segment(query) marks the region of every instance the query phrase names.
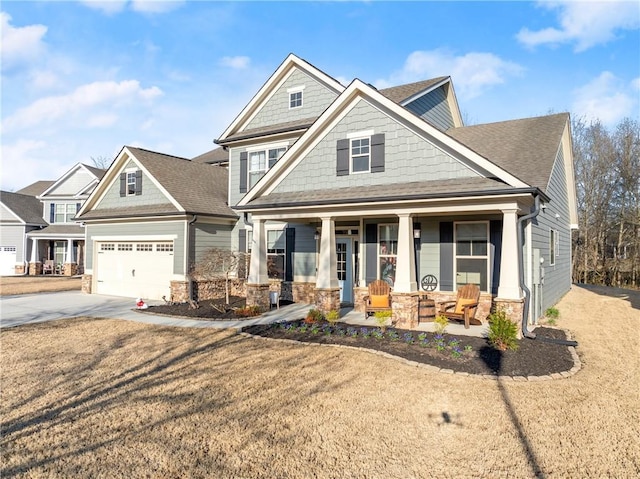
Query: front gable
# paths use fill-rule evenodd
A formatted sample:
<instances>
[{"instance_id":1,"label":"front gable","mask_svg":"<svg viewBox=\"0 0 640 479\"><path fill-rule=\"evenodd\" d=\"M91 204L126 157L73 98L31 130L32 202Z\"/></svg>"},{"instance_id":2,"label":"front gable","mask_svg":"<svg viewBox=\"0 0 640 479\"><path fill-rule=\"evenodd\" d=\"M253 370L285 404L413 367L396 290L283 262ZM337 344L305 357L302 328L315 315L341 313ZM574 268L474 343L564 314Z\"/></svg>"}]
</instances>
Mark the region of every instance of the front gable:
<instances>
[{"instance_id":1,"label":"front gable","mask_svg":"<svg viewBox=\"0 0 640 479\"><path fill-rule=\"evenodd\" d=\"M469 177L497 178L509 186L520 187L528 186L517 178L379 93L373 88L358 80L354 81L305 133L241 200L237 206L245 206L254 199L274 192L301 191L309 188L309 181L316 190L320 187L346 187L409 182L419 176L431 179L451 179ZM371 172L348 174L339 174L338 141L351 140L358 136L372 138ZM374 135L384 134L385 168L374 168L373 146Z\"/></svg>"},{"instance_id":2,"label":"front gable","mask_svg":"<svg viewBox=\"0 0 640 479\"><path fill-rule=\"evenodd\" d=\"M6 206L0 203L0 220L4 223L16 223L25 224L25 221L17 215Z\"/></svg>"},{"instance_id":3,"label":"front gable","mask_svg":"<svg viewBox=\"0 0 640 479\"><path fill-rule=\"evenodd\" d=\"M77 164L56 181L38 197L43 200L50 200L61 197L70 198L74 198L85 193L88 188L93 186L97 183L98 179L94 174L81 164Z\"/></svg>"}]
</instances>

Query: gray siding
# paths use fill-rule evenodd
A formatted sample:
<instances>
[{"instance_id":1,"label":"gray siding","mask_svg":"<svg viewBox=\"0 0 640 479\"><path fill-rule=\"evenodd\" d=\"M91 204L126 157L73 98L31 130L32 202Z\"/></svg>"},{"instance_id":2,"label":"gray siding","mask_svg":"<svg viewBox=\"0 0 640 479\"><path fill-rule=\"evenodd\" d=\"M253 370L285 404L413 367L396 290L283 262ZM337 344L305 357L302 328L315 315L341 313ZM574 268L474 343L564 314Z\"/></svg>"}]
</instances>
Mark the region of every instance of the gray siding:
<instances>
[{"instance_id":1,"label":"gray siding","mask_svg":"<svg viewBox=\"0 0 640 479\"><path fill-rule=\"evenodd\" d=\"M319 116L337 97L337 94L302 71L295 69L246 127L245 130L281 123L315 117ZM286 89L304 86L303 95L303 107L289 109L289 94Z\"/></svg>"},{"instance_id":2,"label":"gray siding","mask_svg":"<svg viewBox=\"0 0 640 479\"><path fill-rule=\"evenodd\" d=\"M25 225L10 225L2 224L2 232L0 240L0 246L12 246L16 247L16 262L20 262L24 261L24 247Z\"/></svg>"},{"instance_id":3,"label":"gray siding","mask_svg":"<svg viewBox=\"0 0 640 479\"><path fill-rule=\"evenodd\" d=\"M4 221L11 222L18 222L21 220L11 212L8 208L3 205L0 205L0 220L4 222Z\"/></svg>"},{"instance_id":4,"label":"gray siding","mask_svg":"<svg viewBox=\"0 0 640 479\"><path fill-rule=\"evenodd\" d=\"M418 286L421 291L420 280L426 275L430 274L436 277L440 282L440 240L439 242L440 233L439 226L440 222L434 219L420 218L415 218L414 222L420 222L421 226L421 235L419 253L419 269L417 277Z\"/></svg>"},{"instance_id":5,"label":"gray siding","mask_svg":"<svg viewBox=\"0 0 640 479\"><path fill-rule=\"evenodd\" d=\"M85 188L89 183L95 179L95 177L87 171L81 168L47 194L49 195L75 195Z\"/></svg>"},{"instance_id":6,"label":"gray siding","mask_svg":"<svg viewBox=\"0 0 640 479\"><path fill-rule=\"evenodd\" d=\"M544 258L544 279L542 303L542 312L555 304L569 291L571 286L570 227L568 196L566 185L566 176L562 151L561 149L555 162L546 191L551 200L537 217L532 225L532 248L540 250L541 257ZM559 237L559 249L554 265L550 264L550 229L557 230Z\"/></svg>"},{"instance_id":7,"label":"gray siding","mask_svg":"<svg viewBox=\"0 0 640 479\"><path fill-rule=\"evenodd\" d=\"M419 98L404 107L421 117L434 126L444 131L454 126L454 124L444 85L437 89Z\"/></svg>"},{"instance_id":8,"label":"gray siding","mask_svg":"<svg viewBox=\"0 0 640 479\"><path fill-rule=\"evenodd\" d=\"M108 189L104 197L93 209L95 210L124 207L160 204L165 204L170 202L168 198L159 190L147 175L143 171L142 180L142 194L120 197L120 181L118 176ZM124 169L138 167L131 159Z\"/></svg>"},{"instance_id":9,"label":"gray siding","mask_svg":"<svg viewBox=\"0 0 640 479\"><path fill-rule=\"evenodd\" d=\"M94 236L120 236L137 237L141 241L145 241L145 236L172 235L178 236L174 239L174 274L185 274L184 262L185 242L184 238L185 226L185 220L178 221L149 222L106 224L88 224L86 227L86 260L85 265L86 269L93 269Z\"/></svg>"},{"instance_id":10,"label":"gray siding","mask_svg":"<svg viewBox=\"0 0 640 479\"><path fill-rule=\"evenodd\" d=\"M414 133L405 126L391 118L365 101L361 100L324 138L290 174L276 187L275 192L287 192L313 190L330 187L334 188L403 183L409 181L424 181L479 176L474 171ZM336 142L351 133L373 129L377 133L385 133L385 171L377 173L366 173L336 176Z\"/></svg>"},{"instance_id":11,"label":"gray siding","mask_svg":"<svg viewBox=\"0 0 640 479\"><path fill-rule=\"evenodd\" d=\"M190 258L194 258L195 262L199 261L208 250L214 248L230 250L232 246L231 235L233 228L231 225L218 225L212 224L196 223L193 229L193 233L191 249L192 253Z\"/></svg>"},{"instance_id":12,"label":"gray siding","mask_svg":"<svg viewBox=\"0 0 640 479\"><path fill-rule=\"evenodd\" d=\"M308 278L312 278L316 276L316 241L314 238L315 228L308 225L289 224L288 227L295 227L295 246L293 254L293 269L294 281L299 280L304 280Z\"/></svg>"}]
</instances>

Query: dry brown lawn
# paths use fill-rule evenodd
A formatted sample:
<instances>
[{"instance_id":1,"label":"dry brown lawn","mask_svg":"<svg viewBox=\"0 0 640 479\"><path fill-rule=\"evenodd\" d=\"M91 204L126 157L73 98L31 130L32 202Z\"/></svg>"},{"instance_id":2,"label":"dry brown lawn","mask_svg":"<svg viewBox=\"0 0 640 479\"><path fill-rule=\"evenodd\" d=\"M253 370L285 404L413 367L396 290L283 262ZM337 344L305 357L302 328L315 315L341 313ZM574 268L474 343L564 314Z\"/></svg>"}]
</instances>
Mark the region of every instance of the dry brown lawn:
<instances>
[{"instance_id":1,"label":"dry brown lawn","mask_svg":"<svg viewBox=\"0 0 640 479\"><path fill-rule=\"evenodd\" d=\"M24 294L30 294L42 292L49 292L75 290L80 290L81 286L81 278L77 277L47 276L6 276L0 278L0 296Z\"/></svg>"},{"instance_id":2,"label":"dry brown lawn","mask_svg":"<svg viewBox=\"0 0 640 479\"><path fill-rule=\"evenodd\" d=\"M1 330L2 396L2 477L69 477L360 478L481 477L636 478L640 473L639 361L640 297L620 298L626 292L575 288L561 301L559 326L572 331L584 368L569 379L539 382L497 381L437 373L364 352L251 339L221 331L156 327L124 321L75 319Z\"/></svg>"}]
</instances>

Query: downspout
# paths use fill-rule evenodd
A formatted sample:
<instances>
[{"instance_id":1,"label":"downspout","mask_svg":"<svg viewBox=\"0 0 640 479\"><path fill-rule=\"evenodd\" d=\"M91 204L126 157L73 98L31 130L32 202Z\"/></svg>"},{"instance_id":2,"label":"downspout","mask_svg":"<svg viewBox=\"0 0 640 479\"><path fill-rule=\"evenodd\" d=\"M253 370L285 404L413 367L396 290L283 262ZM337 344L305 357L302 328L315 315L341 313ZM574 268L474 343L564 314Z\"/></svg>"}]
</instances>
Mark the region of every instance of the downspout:
<instances>
[{"instance_id":1,"label":"downspout","mask_svg":"<svg viewBox=\"0 0 640 479\"><path fill-rule=\"evenodd\" d=\"M190 271L189 258L190 245L191 235L191 227L197 220L197 216L198 215L194 214L191 220L187 224L187 236L186 240L187 242L186 246L187 256L187 262L186 267L188 282L188 296L190 301L194 301L193 292L193 282Z\"/></svg>"},{"instance_id":2,"label":"downspout","mask_svg":"<svg viewBox=\"0 0 640 479\"><path fill-rule=\"evenodd\" d=\"M522 332L524 337L531 339L536 339L536 334L528 331L527 326L530 302L531 293L525 282L524 273L524 254L522 250L525 222L534 218L540 213L540 195L536 193L533 211L527 215L523 216L518 219L517 237L518 245L518 261L520 286L524 294L523 316L522 323Z\"/></svg>"}]
</instances>

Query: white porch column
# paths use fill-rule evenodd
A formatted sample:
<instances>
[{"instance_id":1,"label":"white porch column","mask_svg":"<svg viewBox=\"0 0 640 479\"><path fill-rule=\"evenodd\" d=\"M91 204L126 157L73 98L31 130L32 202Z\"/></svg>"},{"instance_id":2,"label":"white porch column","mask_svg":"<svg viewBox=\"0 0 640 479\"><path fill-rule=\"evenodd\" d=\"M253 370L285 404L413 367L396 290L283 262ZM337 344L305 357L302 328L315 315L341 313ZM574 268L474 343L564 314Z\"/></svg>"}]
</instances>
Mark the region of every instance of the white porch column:
<instances>
[{"instance_id":1,"label":"white porch column","mask_svg":"<svg viewBox=\"0 0 640 479\"><path fill-rule=\"evenodd\" d=\"M31 238L32 242L31 258L30 263L35 263L39 261L38 256L38 239L36 238Z\"/></svg>"},{"instance_id":2,"label":"white porch column","mask_svg":"<svg viewBox=\"0 0 640 479\"><path fill-rule=\"evenodd\" d=\"M409 293L417 291L417 284L415 270L415 255L413 235L413 222L410 214L399 214L398 241L398 247L396 267L396 275L393 290L394 292Z\"/></svg>"},{"instance_id":3,"label":"white porch column","mask_svg":"<svg viewBox=\"0 0 640 479\"><path fill-rule=\"evenodd\" d=\"M248 279L248 284L268 284L269 282L267 266L267 252L265 223L264 220L259 220L255 219L253 226L253 242L252 246Z\"/></svg>"},{"instance_id":4,"label":"white porch column","mask_svg":"<svg viewBox=\"0 0 640 479\"><path fill-rule=\"evenodd\" d=\"M503 210L503 224L501 252L500 274L498 292L498 298L503 299L521 299L522 295L519 284L519 269L518 254L521 254L520 247L517 243L517 209Z\"/></svg>"},{"instance_id":5,"label":"white porch column","mask_svg":"<svg viewBox=\"0 0 640 479\"><path fill-rule=\"evenodd\" d=\"M324 289L339 288L337 273L337 258L336 254L335 223L333 218L327 217L321 218L322 222L319 262L316 284L316 289Z\"/></svg>"},{"instance_id":6,"label":"white porch column","mask_svg":"<svg viewBox=\"0 0 640 479\"><path fill-rule=\"evenodd\" d=\"M75 263L75 260L73 250L73 239L68 239L67 241L67 245L65 257L65 264Z\"/></svg>"}]
</instances>

